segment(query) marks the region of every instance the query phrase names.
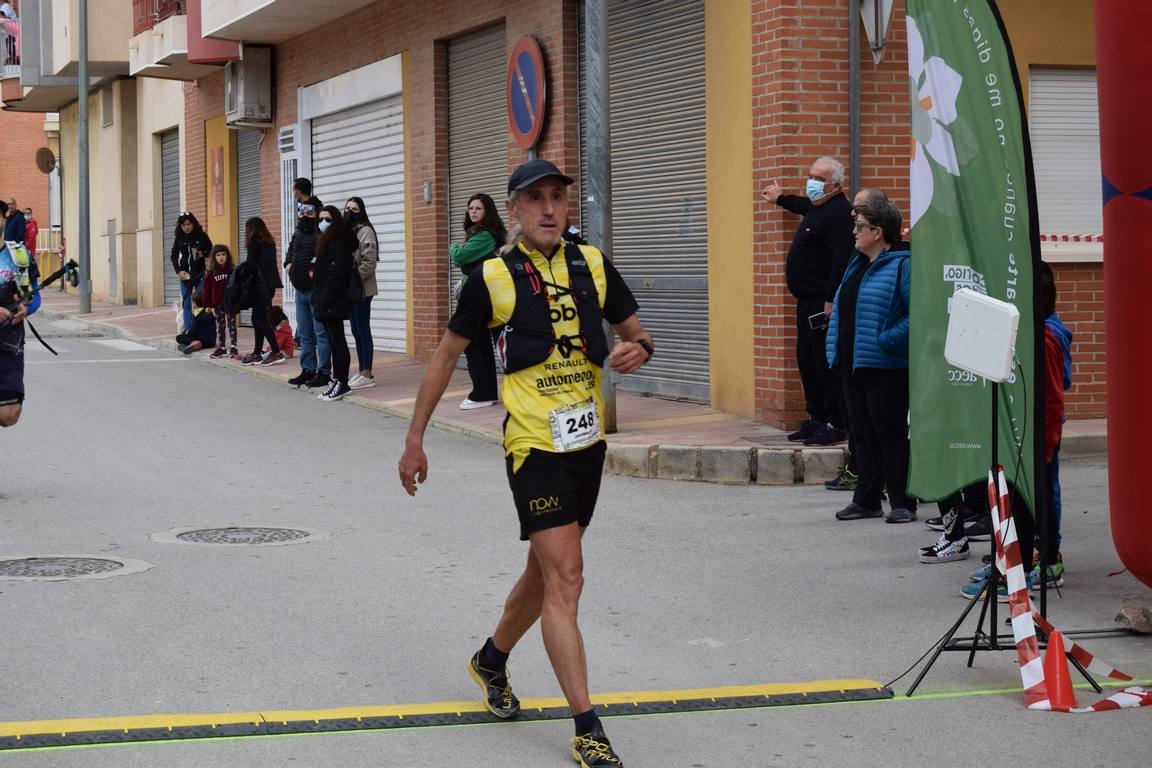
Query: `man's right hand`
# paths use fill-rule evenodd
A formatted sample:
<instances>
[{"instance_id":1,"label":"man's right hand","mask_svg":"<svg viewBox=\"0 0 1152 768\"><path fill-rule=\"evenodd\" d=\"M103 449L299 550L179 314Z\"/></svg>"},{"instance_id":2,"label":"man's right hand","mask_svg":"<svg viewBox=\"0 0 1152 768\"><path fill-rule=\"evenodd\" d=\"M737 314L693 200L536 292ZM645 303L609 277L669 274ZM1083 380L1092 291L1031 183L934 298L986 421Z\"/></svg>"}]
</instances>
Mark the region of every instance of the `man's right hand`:
<instances>
[{"instance_id":1,"label":"man's right hand","mask_svg":"<svg viewBox=\"0 0 1152 768\"><path fill-rule=\"evenodd\" d=\"M762 198L772 204L776 204L777 199L783 194L778 185L773 181L762 189Z\"/></svg>"},{"instance_id":2,"label":"man's right hand","mask_svg":"<svg viewBox=\"0 0 1152 768\"><path fill-rule=\"evenodd\" d=\"M421 446L406 445L405 451L398 463L399 476L403 487L409 496L416 496L417 484L421 484L426 480L428 469L427 458Z\"/></svg>"},{"instance_id":3,"label":"man's right hand","mask_svg":"<svg viewBox=\"0 0 1152 768\"><path fill-rule=\"evenodd\" d=\"M0 324L8 320L12 317L11 311L4 307L0 306Z\"/></svg>"},{"instance_id":4,"label":"man's right hand","mask_svg":"<svg viewBox=\"0 0 1152 768\"><path fill-rule=\"evenodd\" d=\"M189 273L185 271L182 271L178 272L178 277L182 280L187 281L189 278Z\"/></svg>"}]
</instances>

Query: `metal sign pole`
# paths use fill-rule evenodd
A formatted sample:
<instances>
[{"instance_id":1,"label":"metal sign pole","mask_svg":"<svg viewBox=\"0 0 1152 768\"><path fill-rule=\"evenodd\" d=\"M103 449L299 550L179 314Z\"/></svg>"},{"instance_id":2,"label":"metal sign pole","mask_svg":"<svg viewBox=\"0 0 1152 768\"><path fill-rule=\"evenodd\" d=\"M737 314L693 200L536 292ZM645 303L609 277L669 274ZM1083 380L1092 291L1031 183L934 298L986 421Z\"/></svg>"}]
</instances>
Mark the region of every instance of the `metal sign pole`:
<instances>
[{"instance_id":1,"label":"metal sign pole","mask_svg":"<svg viewBox=\"0 0 1152 768\"><path fill-rule=\"evenodd\" d=\"M79 310L81 314L91 313L91 271L89 217L89 176L88 97L89 93L88 70L88 37L87 0L78 0L78 43L79 51L78 74L78 158L77 169L79 208L78 224L79 272Z\"/></svg>"},{"instance_id":2,"label":"metal sign pole","mask_svg":"<svg viewBox=\"0 0 1152 768\"><path fill-rule=\"evenodd\" d=\"M606 0L586 0L584 33L586 81L586 104L587 124L584 144L587 152L587 176L583 181L588 207L588 220L585 224L585 239L610 256L612 249L611 175L611 146L610 137ZM603 379L603 393L605 404L604 425L607 432L616 432L616 384L618 376L605 367ZM611 329L606 326L606 330L611 340Z\"/></svg>"}]
</instances>

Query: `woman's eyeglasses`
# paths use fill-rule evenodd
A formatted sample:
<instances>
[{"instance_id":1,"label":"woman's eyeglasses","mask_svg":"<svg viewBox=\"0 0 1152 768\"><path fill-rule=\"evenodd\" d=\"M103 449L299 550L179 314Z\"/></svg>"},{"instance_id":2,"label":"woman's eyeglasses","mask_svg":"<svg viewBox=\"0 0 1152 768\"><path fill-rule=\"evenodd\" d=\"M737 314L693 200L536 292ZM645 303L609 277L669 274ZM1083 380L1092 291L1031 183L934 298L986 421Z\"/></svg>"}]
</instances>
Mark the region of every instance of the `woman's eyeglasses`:
<instances>
[{"instance_id":1,"label":"woman's eyeglasses","mask_svg":"<svg viewBox=\"0 0 1152 768\"><path fill-rule=\"evenodd\" d=\"M332 217L328 216L320 216L318 221L326 221L330 222L332 221Z\"/></svg>"},{"instance_id":2,"label":"woman's eyeglasses","mask_svg":"<svg viewBox=\"0 0 1152 768\"><path fill-rule=\"evenodd\" d=\"M854 231L858 232L871 229L879 229L874 225L872 225L866 222L856 222L853 227Z\"/></svg>"}]
</instances>

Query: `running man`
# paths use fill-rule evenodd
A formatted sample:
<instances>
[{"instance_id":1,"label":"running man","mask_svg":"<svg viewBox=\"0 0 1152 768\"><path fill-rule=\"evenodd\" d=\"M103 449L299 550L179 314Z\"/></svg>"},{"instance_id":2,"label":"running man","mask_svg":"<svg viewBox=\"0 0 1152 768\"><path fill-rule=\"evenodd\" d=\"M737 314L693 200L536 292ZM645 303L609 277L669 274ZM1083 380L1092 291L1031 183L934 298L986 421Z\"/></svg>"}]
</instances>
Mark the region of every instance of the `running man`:
<instances>
[{"instance_id":1,"label":"running man","mask_svg":"<svg viewBox=\"0 0 1152 768\"><path fill-rule=\"evenodd\" d=\"M577 618L583 579L582 537L596 506L605 454L601 373L604 363L623 375L636 371L654 355L653 341L636 316L637 304L618 272L597 248L563 243L572 180L547 160L537 159L521 164L509 178L507 208L522 230L500 258L491 259L470 275L462 291L457 309L433 356L419 390L398 473L408 495L414 495L429 471L422 440L431 414L446 389L457 359L472 339L500 328L495 345L505 372L502 398L509 415L503 432L507 474L520 523L520 539L530 542L526 567L508 597L495 631L469 661L468 671L485 692L486 706L497 718L510 719L519 715L520 705L508 682L507 659L515 645L539 618L547 655L576 722L571 754L583 768L623 765L609 742L589 697L585 653ZM608 320L622 340L609 351L602 321Z\"/></svg>"}]
</instances>

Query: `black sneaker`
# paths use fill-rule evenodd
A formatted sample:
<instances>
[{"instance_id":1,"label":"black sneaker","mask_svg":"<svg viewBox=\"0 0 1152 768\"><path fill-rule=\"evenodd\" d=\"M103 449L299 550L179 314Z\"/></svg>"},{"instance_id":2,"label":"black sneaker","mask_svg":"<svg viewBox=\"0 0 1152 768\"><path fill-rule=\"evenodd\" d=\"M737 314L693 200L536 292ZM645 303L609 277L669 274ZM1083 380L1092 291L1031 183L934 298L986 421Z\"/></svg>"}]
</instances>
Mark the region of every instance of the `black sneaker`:
<instances>
[{"instance_id":1,"label":"black sneaker","mask_svg":"<svg viewBox=\"0 0 1152 768\"><path fill-rule=\"evenodd\" d=\"M327 391L317 399L327 402L333 402L341 400L347 394L352 390L347 383L338 380L333 382Z\"/></svg>"},{"instance_id":2,"label":"black sneaker","mask_svg":"<svg viewBox=\"0 0 1152 768\"><path fill-rule=\"evenodd\" d=\"M299 374L287 380L289 384L298 387L304 385L309 381L316 376L316 371L308 370L301 370Z\"/></svg>"},{"instance_id":3,"label":"black sneaker","mask_svg":"<svg viewBox=\"0 0 1152 768\"><path fill-rule=\"evenodd\" d=\"M964 521L963 526L965 537L970 540L981 541L989 541L993 533L990 513L982 513L974 519Z\"/></svg>"},{"instance_id":4,"label":"black sneaker","mask_svg":"<svg viewBox=\"0 0 1152 768\"><path fill-rule=\"evenodd\" d=\"M520 703L511 688L508 679L507 668L500 670L491 670L480 666L479 657L481 652L477 651L471 658L468 664L468 670L470 675L474 680L485 692L485 706L495 717L506 720L517 717L520 712Z\"/></svg>"},{"instance_id":5,"label":"black sneaker","mask_svg":"<svg viewBox=\"0 0 1152 768\"><path fill-rule=\"evenodd\" d=\"M799 430L788 435L787 440L795 442L802 442L806 440L814 434L820 429L826 426L824 423L810 419L803 422Z\"/></svg>"},{"instance_id":6,"label":"black sneaker","mask_svg":"<svg viewBox=\"0 0 1152 768\"><path fill-rule=\"evenodd\" d=\"M829 490L848 491L855 491L858 481L858 475L846 467L840 471L837 477L824 483L825 488Z\"/></svg>"},{"instance_id":7,"label":"black sneaker","mask_svg":"<svg viewBox=\"0 0 1152 768\"><path fill-rule=\"evenodd\" d=\"M866 509L853 502L835 514L836 519L841 520L853 520L869 518L876 518L884 515L883 510L879 509L873 510Z\"/></svg>"},{"instance_id":8,"label":"black sneaker","mask_svg":"<svg viewBox=\"0 0 1152 768\"><path fill-rule=\"evenodd\" d=\"M899 507L891 510L885 518L885 522L890 523L906 523L915 521L917 518L916 511Z\"/></svg>"},{"instance_id":9,"label":"black sneaker","mask_svg":"<svg viewBox=\"0 0 1152 768\"><path fill-rule=\"evenodd\" d=\"M572 741L571 755L582 768L598 768L606 766L615 766L620 767L624 764L615 753L602 729L598 728L583 736L575 736Z\"/></svg>"},{"instance_id":10,"label":"black sneaker","mask_svg":"<svg viewBox=\"0 0 1152 768\"><path fill-rule=\"evenodd\" d=\"M322 387L326 388L331 384L331 380L327 372L321 371L317 371L313 377L305 382L304 385L309 388L318 388Z\"/></svg>"},{"instance_id":11,"label":"black sneaker","mask_svg":"<svg viewBox=\"0 0 1152 768\"><path fill-rule=\"evenodd\" d=\"M844 442L848 440L848 434L846 430L835 428L829 424L821 427L813 434L803 441L803 444L807 446L823 446L832 445Z\"/></svg>"},{"instance_id":12,"label":"black sneaker","mask_svg":"<svg viewBox=\"0 0 1152 768\"><path fill-rule=\"evenodd\" d=\"M957 512L954 508L950 508L948 512L941 516L930 518L925 521L925 524L929 529L942 532L947 530L950 525L954 524L956 518Z\"/></svg>"}]
</instances>

